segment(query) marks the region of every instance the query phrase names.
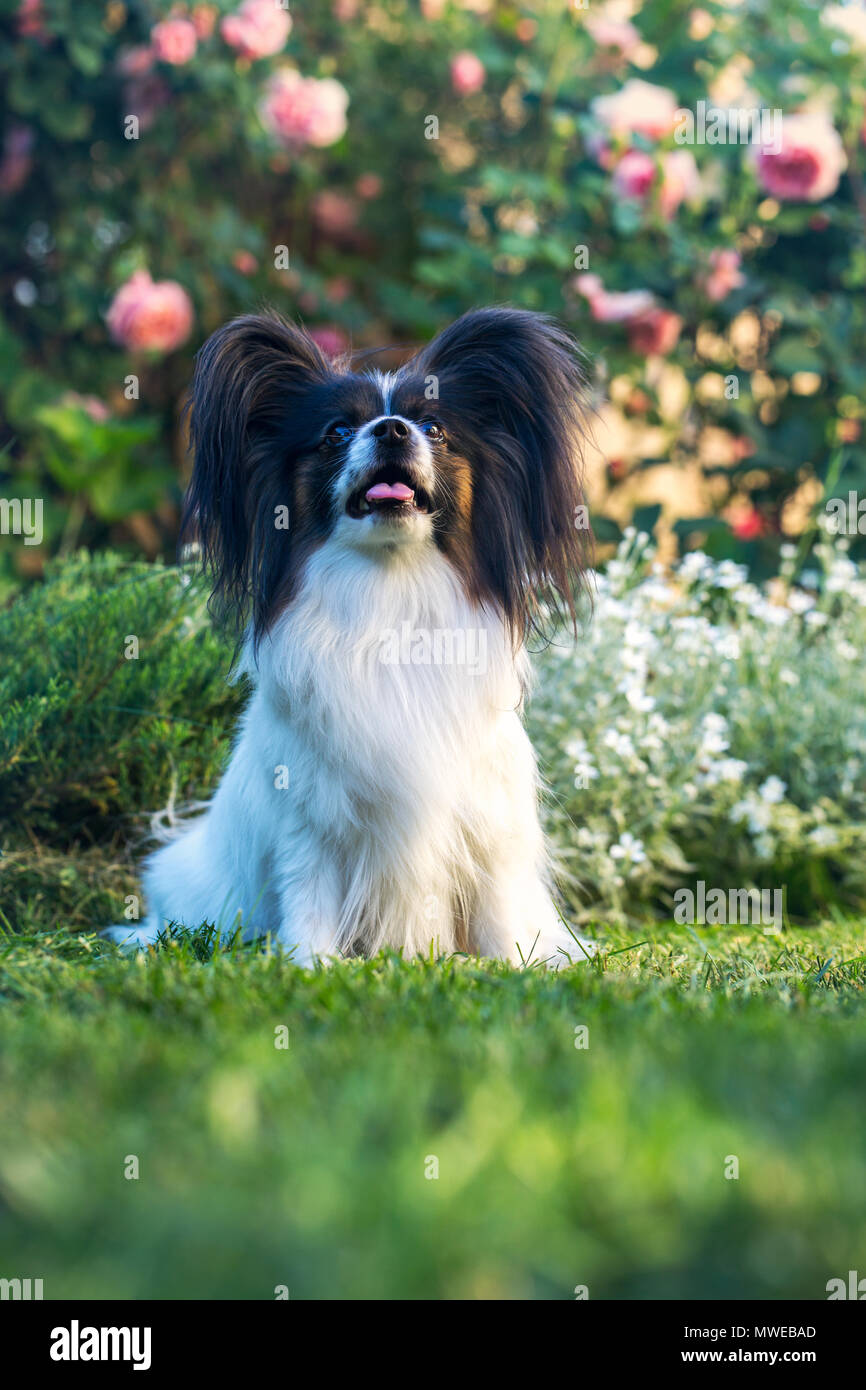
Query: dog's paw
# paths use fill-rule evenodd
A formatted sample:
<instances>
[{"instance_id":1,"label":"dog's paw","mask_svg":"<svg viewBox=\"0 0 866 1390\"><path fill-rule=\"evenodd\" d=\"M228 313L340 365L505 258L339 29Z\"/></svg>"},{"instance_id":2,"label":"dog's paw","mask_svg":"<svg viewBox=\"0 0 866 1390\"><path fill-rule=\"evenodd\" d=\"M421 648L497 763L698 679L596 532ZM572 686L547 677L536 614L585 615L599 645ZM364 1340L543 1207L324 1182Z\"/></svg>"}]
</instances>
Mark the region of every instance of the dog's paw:
<instances>
[{"instance_id":1,"label":"dog's paw","mask_svg":"<svg viewBox=\"0 0 866 1390\"><path fill-rule=\"evenodd\" d=\"M597 943L568 928L564 927L552 937L539 939L534 948L528 964L556 971L588 962L598 954L601 948Z\"/></svg>"}]
</instances>

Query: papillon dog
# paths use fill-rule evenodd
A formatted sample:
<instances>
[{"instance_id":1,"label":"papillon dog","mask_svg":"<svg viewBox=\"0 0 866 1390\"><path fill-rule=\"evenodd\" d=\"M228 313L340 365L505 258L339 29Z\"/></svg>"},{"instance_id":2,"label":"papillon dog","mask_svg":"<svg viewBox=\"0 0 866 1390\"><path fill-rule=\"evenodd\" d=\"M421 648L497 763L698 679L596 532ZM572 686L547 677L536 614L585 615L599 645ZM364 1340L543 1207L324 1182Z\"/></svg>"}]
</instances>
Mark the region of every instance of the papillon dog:
<instances>
[{"instance_id":1,"label":"papillon dog","mask_svg":"<svg viewBox=\"0 0 866 1390\"><path fill-rule=\"evenodd\" d=\"M573 617L589 555L580 469L584 390L579 351L567 333L543 316L505 307L468 312L392 375L329 361L308 333L273 314L240 317L217 331L199 352L190 402L194 467L185 510L186 535L194 535L213 584L212 604L242 632L239 663L254 686L224 775L207 809L149 858L143 878L150 912L145 923L108 929L119 941L152 942L171 924L270 937L303 965L344 955L464 953L555 966L582 960L593 948L565 926L553 900L551 868L539 819L540 778L520 713L530 674L526 639L564 614Z\"/></svg>"}]
</instances>

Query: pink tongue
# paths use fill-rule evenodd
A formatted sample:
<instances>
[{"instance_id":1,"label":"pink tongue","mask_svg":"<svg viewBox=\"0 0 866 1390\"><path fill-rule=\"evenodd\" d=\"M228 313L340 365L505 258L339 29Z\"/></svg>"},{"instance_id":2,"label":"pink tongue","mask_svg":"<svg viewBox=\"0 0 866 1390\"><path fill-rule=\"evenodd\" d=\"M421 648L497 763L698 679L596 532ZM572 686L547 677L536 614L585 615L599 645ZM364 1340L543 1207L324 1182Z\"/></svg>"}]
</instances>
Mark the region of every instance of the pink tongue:
<instances>
[{"instance_id":1,"label":"pink tongue","mask_svg":"<svg viewBox=\"0 0 866 1390\"><path fill-rule=\"evenodd\" d=\"M365 495L367 501L374 501L390 499L401 501L407 501L412 499L414 495L413 490L401 482L390 484L380 482L368 489Z\"/></svg>"}]
</instances>

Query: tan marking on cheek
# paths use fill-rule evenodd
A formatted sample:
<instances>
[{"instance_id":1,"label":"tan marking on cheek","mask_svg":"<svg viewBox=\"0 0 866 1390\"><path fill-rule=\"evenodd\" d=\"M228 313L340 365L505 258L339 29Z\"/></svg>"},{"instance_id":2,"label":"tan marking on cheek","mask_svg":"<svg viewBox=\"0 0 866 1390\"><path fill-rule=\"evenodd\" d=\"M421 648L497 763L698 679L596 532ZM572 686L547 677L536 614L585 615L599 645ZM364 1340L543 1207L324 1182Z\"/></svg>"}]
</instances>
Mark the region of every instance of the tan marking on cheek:
<instances>
[{"instance_id":1,"label":"tan marking on cheek","mask_svg":"<svg viewBox=\"0 0 866 1390\"><path fill-rule=\"evenodd\" d=\"M468 527L471 518L473 495L473 488L471 468L464 460L460 459L454 461L452 477L452 492L455 508L464 526Z\"/></svg>"}]
</instances>

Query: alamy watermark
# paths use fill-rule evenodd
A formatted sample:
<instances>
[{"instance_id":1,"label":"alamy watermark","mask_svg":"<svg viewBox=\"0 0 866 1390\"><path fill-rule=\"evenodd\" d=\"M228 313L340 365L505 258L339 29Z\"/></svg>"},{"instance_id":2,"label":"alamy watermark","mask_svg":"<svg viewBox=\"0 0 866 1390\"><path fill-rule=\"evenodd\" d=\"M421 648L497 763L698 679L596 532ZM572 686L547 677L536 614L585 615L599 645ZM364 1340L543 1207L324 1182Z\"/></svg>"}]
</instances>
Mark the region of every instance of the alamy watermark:
<instances>
[{"instance_id":1,"label":"alamy watermark","mask_svg":"<svg viewBox=\"0 0 866 1390\"><path fill-rule=\"evenodd\" d=\"M839 498L828 499L825 505L827 519L824 528L831 534L854 536L859 535L866 535L866 498L861 498L855 490L850 490L847 499Z\"/></svg>"},{"instance_id":2,"label":"alamy watermark","mask_svg":"<svg viewBox=\"0 0 866 1390\"><path fill-rule=\"evenodd\" d=\"M674 135L675 142L680 145L755 144L776 154L781 152L783 113L780 108L756 108L716 107L703 100L699 100L694 111L682 107L676 113Z\"/></svg>"},{"instance_id":3,"label":"alamy watermark","mask_svg":"<svg viewBox=\"0 0 866 1390\"><path fill-rule=\"evenodd\" d=\"M421 666L465 666L473 676L484 674L487 669L487 631L483 628L438 628L432 629L416 628L407 620L398 628L385 629L381 635L379 659L384 665Z\"/></svg>"},{"instance_id":4,"label":"alamy watermark","mask_svg":"<svg viewBox=\"0 0 866 1390\"><path fill-rule=\"evenodd\" d=\"M785 889L729 888L707 888L705 880L699 880L693 888L680 888L675 891L673 918L678 924L731 926L736 925L763 925L764 934L779 934L785 922Z\"/></svg>"},{"instance_id":5,"label":"alamy watermark","mask_svg":"<svg viewBox=\"0 0 866 1390\"><path fill-rule=\"evenodd\" d=\"M9 535L22 536L25 545L41 545L43 537L43 499L0 498L0 535Z\"/></svg>"}]
</instances>

